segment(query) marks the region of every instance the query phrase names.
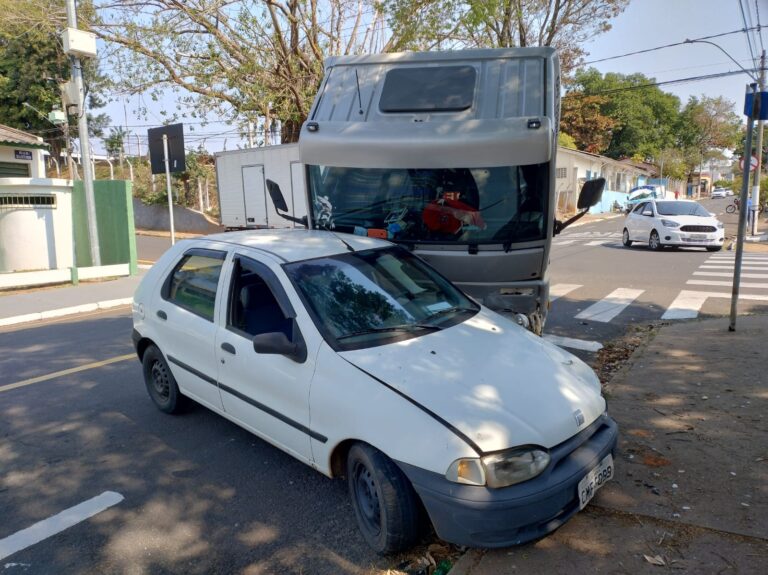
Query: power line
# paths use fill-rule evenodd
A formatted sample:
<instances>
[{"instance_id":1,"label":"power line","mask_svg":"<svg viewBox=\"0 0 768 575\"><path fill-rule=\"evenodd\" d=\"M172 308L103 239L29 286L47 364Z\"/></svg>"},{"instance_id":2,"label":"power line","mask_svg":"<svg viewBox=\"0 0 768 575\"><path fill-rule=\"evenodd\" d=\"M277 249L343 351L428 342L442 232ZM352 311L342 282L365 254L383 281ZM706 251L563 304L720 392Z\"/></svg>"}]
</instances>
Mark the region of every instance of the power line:
<instances>
[{"instance_id":1,"label":"power line","mask_svg":"<svg viewBox=\"0 0 768 575\"><path fill-rule=\"evenodd\" d=\"M765 47L763 41L762 33L762 29L760 15L758 0L755 0L755 5L757 24L757 34L760 41L761 49L765 52Z\"/></svg>"},{"instance_id":2,"label":"power line","mask_svg":"<svg viewBox=\"0 0 768 575\"><path fill-rule=\"evenodd\" d=\"M745 28L747 28L748 25L743 3L743 0L737 0L739 4L740 11ZM756 62L755 53L753 49L752 41L748 33L746 37L748 48L753 61ZM747 14L749 11L749 4L747 4ZM751 13L750 16L751 19Z\"/></svg>"},{"instance_id":3,"label":"power line","mask_svg":"<svg viewBox=\"0 0 768 575\"><path fill-rule=\"evenodd\" d=\"M645 89L665 85L678 84L719 78L744 73L743 71L738 70L713 74L696 76L665 81L634 85L594 92L576 92L566 93L562 98L573 97L586 97L598 95L603 95L639 89ZM753 69L748 71L753 72L757 70Z\"/></svg>"},{"instance_id":4,"label":"power line","mask_svg":"<svg viewBox=\"0 0 768 575\"><path fill-rule=\"evenodd\" d=\"M585 62L580 65L580 67L601 62L617 59L640 54L656 51L663 49L684 45L693 43L697 41L708 40L740 33L747 33L752 30L756 30L756 27L748 28L745 24L745 28L728 32L691 39L687 39L683 41L651 48L640 50L618 55ZM752 59L754 62L754 57Z\"/></svg>"}]
</instances>

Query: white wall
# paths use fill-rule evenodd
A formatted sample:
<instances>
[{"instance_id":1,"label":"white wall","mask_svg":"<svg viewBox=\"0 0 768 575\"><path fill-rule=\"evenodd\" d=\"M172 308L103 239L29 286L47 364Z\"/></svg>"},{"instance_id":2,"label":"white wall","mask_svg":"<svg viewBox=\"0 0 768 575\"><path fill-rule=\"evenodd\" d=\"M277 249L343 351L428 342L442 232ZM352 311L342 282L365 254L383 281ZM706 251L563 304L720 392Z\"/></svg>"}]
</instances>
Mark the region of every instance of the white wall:
<instances>
[{"instance_id":1,"label":"white wall","mask_svg":"<svg viewBox=\"0 0 768 575\"><path fill-rule=\"evenodd\" d=\"M7 208L0 206L0 272L7 272L70 268L73 264L72 189L70 181L57 179L13 178L0 178L0 196L35 195L54 195L56 199L56 207L24 208Z\"/></svg>"},{"instance_id":2,"label":"white wall","mask_svg":"<svg viewBox=\"0 0 768 575\"><path fill-rule=\"evenodd\" d=\"M30 177L35 178L46 178L43 150L9 146L0 146L0 161L5 162L9 162L22 163L30 165ZM32 161L18 159L14 156L16 151L25 152L31 152L33 157Z\"/></svg>"}]
</instances>

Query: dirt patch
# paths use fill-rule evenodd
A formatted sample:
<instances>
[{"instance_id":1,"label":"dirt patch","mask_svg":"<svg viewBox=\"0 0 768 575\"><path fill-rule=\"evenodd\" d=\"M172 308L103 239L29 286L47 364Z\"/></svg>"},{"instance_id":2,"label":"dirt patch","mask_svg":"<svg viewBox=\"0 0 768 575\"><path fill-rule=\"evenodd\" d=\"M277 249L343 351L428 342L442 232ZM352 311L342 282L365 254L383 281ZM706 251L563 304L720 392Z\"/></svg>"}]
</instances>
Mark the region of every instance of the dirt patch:
<instances>
[{"instance_id":1,"label":"dirt patch","mask_svg":"<svg viewBox=\"0 0 768 575\"><path fill-rule=\"evenodd\" d=\"M635 350L646 345L650 342L661 326L666 324L660 322L631 326L624 335L608 343L598 352L593 367L598 375L601 382L604 386L610 383L616 374L625 370L631 363L631 358Z\"/></svg>"}]
</instances>

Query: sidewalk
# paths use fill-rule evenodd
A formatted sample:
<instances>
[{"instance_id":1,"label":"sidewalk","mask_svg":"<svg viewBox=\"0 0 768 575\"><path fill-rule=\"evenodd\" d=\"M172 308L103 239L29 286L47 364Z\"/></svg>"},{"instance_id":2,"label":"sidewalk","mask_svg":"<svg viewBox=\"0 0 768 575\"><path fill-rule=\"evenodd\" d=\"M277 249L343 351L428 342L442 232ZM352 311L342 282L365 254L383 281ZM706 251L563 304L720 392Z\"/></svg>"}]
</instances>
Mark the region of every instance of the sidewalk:
<instances>
[{"instance_id":1,"label":"sidewalk","mask_svg":"<svg viewBox=\"0 0 768 575\"><path fill-rule=\"evenodd\" d=\"M73 314L131 304L133 294L146 271L140 269L137 275L96 282L82 282L78 285L56 286L10 293L0 293L0 327L20 324Z\"/></svg>"},{"instance_id":2,"label":"sidewalk","mask_svg":"<svg viewBox=\"0 0 768 575\"><path fill-rule=\"evenodd\" d=\"M609 411L621 426L615 476L583 511L555 533L533 544L499 550L469 550L450 571L451 575L469 575L609 573L660 573L666 571L701 574L736 573L764 573L768 562L768 381L765 356L768 316L739 316L736 333L727 332L728 318L676 323L661 327L652 340L635 352L630 365L616 376L606 389Z\"/></svg>"}]
</instances>

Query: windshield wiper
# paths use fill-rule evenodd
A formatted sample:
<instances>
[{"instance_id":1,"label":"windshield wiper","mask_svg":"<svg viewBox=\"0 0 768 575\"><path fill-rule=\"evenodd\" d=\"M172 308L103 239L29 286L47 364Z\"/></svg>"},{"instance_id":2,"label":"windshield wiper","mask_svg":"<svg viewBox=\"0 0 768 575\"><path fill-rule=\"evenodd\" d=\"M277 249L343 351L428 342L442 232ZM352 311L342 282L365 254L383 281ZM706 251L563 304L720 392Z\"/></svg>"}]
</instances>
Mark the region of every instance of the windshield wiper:
<instances>
[{"instance_id":1,"label":"windshield wiper","mask_svg":"<svg viewBox=\"0 0 768 575\"><path fill-rule=\"evenodd\" d=\"M432 319L446 314L453 313L459 313L476 312L478 309L468 307L454 306L440 310L439 310L429 316L427 319Z\"/></svg>"},{"instance_id":2,"label":"windshield wiper","mask_svg":"<svg viewBox=\"0 0 768 575\"><path fill-rule=\"evenodd\" d=\"M415 323L384 327L374 327L342 335L337 337L337 340L341 340L353 337L376 333L397 332L395 331L411 332L415 330L423 330L438 331L443 329L442 327L430 324Z\"/></svg>"}]
</instances>

